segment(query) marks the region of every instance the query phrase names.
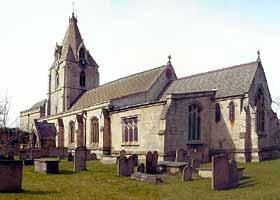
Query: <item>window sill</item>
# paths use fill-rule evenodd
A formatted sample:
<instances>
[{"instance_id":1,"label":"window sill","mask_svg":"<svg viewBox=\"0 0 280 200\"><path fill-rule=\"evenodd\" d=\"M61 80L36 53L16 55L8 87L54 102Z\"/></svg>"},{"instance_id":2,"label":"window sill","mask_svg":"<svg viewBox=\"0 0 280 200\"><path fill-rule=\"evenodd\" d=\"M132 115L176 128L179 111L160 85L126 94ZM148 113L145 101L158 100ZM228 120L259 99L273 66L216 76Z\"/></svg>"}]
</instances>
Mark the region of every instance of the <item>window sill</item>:
<instances>
[{"instance_id":1,"label":"window sill","mask_svg":"<svg viewBox=\"0 0 280 200\"><path fill-rule=\"evenodd\" d=\"M187 141L186 144L204 144L206 143L202 140L189 140L191 141Z\"/></svg>"},{"instance_id":2,"label":"window sill","mask_svg":"<svg viewBox=\"0 0 280 200\"><path fill-rule=\"evenodd\" d=\"M141 146L137 143L122 143L121 146Z\"/></svg>"}]
</instances>

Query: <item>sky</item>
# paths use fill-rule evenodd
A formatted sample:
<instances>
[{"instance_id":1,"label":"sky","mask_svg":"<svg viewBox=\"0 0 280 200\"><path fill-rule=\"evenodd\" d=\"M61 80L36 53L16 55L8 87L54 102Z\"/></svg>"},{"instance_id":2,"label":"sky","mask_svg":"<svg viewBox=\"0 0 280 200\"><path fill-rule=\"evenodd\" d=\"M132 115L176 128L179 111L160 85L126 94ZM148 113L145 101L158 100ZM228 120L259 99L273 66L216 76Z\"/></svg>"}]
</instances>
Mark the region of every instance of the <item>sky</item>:
<instances>
[{"instance_id":1,"label":"sky","mask_svg":"<svg viewBox=\"0 0 280 200\"><path fill-rule=\"evenodd\" d=\"M166 64L168 54L172 56L172 64L179 78L193 74L254 61L257 59L257 50L261 51L261 58L270 90L273 99L280 97L279 65L280 43L280 1L266 0L214 0L140 0L75 0L75 13L78 19L78 25L86 46L95 60L99 64L100 80L101 84L129 75ZM11 105L8 125L15 126L19 124L18 118L20 111L27 109L37 102L47 97L48 77L48 71L54 59L54 51L56 42L61 43L67 28L72 11L72 0L50 0L46 1L30 0L21 1L17 0L0 1L1 8L0 17L1 21L0 42L0 99L7 95L10 100ZM280 115L280 109L273 105L276 112Z\"/></svg>"}]
</instances>

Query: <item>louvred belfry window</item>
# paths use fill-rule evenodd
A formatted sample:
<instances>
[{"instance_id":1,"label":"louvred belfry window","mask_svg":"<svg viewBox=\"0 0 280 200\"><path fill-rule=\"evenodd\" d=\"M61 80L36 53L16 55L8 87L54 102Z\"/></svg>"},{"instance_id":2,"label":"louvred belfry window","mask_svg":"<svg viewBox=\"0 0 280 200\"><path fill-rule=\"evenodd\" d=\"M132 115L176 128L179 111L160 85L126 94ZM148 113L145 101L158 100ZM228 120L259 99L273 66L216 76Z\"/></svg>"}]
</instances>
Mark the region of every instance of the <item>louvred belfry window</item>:
<instances>
[{"instance_id":1,"label":"louvred belfry window","mask_svg":"<svg viewBox=\"0 0 280 200\"><path fill-rule=\"evenodd\" d=\"M256 108L257 106L256 115L256 125L257 131L264 131L265 129L265 107L264 103L265 103L264 99L264 95L262 90L260 88L257 93L256 100Z\"/></svg>"},{"instance_id":2,"label":"louvred belfry window","mask_svg":"<svg viewBox=\"0 0 280 200\"><path fill-rule=\"evenodd\" d=\"M215 120L217 124L221 119L221 110L220 105L221 104L217 103L215 105Z\"/></svg>"},{"instance_id":3,"label":"louvred belfry window","mask_svg":"<svg viewBox=\"0 0 280 200\"><path fill-rule=\"evenodd\" d=\"M137 142L138 140L138 121L137 117L127 117L122 119L122 127L123 131L122 136L122 142L124 143L133 142Z\"/></svg>"}]
</instances>

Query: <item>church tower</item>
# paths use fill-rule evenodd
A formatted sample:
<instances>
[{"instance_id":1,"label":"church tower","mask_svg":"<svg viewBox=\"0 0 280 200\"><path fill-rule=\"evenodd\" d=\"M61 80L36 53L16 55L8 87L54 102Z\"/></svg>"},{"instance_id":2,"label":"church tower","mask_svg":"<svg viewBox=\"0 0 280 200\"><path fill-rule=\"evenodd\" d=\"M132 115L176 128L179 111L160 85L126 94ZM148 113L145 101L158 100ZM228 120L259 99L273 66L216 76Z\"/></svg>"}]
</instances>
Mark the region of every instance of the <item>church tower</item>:
<instances>
[{"instance_id":1,"label":"church tower","mask_svg":"<svg viewBox=\"0 0 280 200\"><path fill-rule=\"evenodd\" d=\"M99 78L98 65L87 50L83 41L77 25L77 19L72 12L72 16L69 20L69 24L61 46L56 44L54 55L54 61L49 71L49 86L48 90L47 113L48 116L67 111L80 96L86 91L99 86Z\"/></svg>"}]
</instances>

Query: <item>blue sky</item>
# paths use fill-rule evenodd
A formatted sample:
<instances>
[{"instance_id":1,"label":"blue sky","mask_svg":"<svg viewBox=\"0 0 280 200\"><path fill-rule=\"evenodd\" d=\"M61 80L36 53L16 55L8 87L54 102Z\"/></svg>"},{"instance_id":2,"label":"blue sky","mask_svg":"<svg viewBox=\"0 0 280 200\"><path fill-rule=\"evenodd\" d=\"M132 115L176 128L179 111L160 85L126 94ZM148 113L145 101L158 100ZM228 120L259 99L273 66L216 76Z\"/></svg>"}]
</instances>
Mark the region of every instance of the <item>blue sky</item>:
<instances>
[{"instance_id":1,"label":"blue sky","mask_svg":"<svg viewBox=\"0 0 280 200\"><path fill-rule=\"evenodd\" d=\"M115 79L165 64L168 54L172 54L172 63L179 77L253 61L257 59L257 49L261 50L261 56L271 93L274 99L280 96L279 71L280 35L280 1L249 1L233 0L229 1L215 0L210 1L194 0L143 0L139 1L125 0L81 0L75 2L76 12L78 16L78 24L87 48L99 64L101 83L105 83ZM0 97L4 95L6 90L11 98L11 110L10 121L15 120L19 115L19 111L27 109L39 100L46 99L48 79L48 70L53 61L53 53L56 42L61 43L68 24L68 19L72 11L72 0L56 0L43 1L33 0L22 1L10 0L1 2L0 63L1 72L0 87Z\"/></svg>"}]
</instances>

